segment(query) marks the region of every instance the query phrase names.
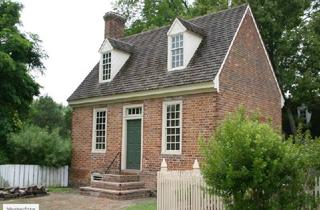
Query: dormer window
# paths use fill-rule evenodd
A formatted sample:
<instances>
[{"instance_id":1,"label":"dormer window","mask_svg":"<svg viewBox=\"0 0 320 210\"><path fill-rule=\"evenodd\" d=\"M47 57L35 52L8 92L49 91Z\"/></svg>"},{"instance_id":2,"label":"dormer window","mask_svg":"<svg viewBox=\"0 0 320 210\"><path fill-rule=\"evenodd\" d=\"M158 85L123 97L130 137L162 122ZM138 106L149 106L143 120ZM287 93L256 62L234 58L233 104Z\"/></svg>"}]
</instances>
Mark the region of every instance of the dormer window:
<instances>
[{"instance_id":1,"label":"dormer window","mask_svg":"<svg viewBox=\"0 0 320 210\"><path fill-rule=\"evenodd\" d=\"M103 64L102 62L102 71L103 69L102 76L102 80L105 81L110 80L111 78L111 52L105 52L107 53L103 53L102 56L103 57L102 60Z\"/></svg>"},{"instance_id":2,"label":"dormer window","mask_svg":"<svg viewBox=\"0 0 320 210\"><path fill-rule=\"evenodd\" d=\"M190 22L188 22L179 18L176 18L167 33L168 39L168 51L167 55L168 55L167 65L168 71L181 70L186 69L191 59L194 55L202 40L205 35L205 33L203 29Z\"/></svg>"},{"instance_id":3,"label":"dormer window","mask_svg":"<svg viewBox=\"0 0 320 210\"><path fill-rule=\"evenodd\" d=\"M184 56L183 49L183 34L172 35L172 43L171 50L172 62L171 66L173 69L178 67L183 66L183 54Z\"/></svg>"},{"instance_id":4,"label":"dormer window","mask_svg":"<svg viewBox=\"0 0 320 210\"><path fill-rule=\"evenodd\" d=\"M110 38L106 38L101 46L99 50L100 55L99 72L99 83L102 83L111 82L117 74L127 61L129 58L133 50L133 46L129 44L119 40L117 40Z\"/></svg>"}]
</instances>

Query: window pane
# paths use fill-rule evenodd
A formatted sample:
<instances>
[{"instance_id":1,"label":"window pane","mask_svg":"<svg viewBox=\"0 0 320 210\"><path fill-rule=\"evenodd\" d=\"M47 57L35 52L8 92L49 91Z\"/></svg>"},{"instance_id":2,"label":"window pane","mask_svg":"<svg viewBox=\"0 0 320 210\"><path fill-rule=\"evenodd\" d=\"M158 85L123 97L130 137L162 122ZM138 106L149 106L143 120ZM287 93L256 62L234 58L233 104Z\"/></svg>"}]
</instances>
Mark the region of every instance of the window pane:
<instances>
[{"instance_id":1,"label":"window pane","mask_svg":"<svg viewBox=\"0 0 320 210\"><path fill-rule=\"evenodd\" d=\"M172 64L171 62L172 68L183 66L183 34L177 34L179 35L172 36L171 53L171 54Z\"/></svg>"},{"instance_id":2,"label":"window pane","mask_svg":"<svg viewBox=\"0 0 320 210\"><path fill-rule=\"evenodd\" d=\"M167 142L170 142L170 136L167 136Z\"/></svg>"},{"instance_id":3,"label":"window pane","mask_svg":"<svg viewBox=\"0 0 320 210\"><path fill-rule=\"evenodd\" d=\"M175 151L176 150L180 150L180 124L180 119L181 115L180 113L181 105L179 104L168 104L165 109L166 111L166 133L165 131L166 137L166 146L167 150Z\"/></svg>"},{"instance_id":4,"label":"window pane","mask_svg":"<svg viewBox=\"0 0 320 210\"><path fill-rule=\"evenodd\" d=\"M103 80L107 80L111 78L111 52L106 52L108 53L103 54L102 67L103 71L102 72L102 76Z\"/></svg>"},{"instance_id":5,"label":"window pane","mask_svg":"<svg viewBox=\"0 0 320 210\"><path fill-rule=\"evenodd\" d=\"M180 134L180 128L176 128L176 129L175 133L178 134Z\"/></svg>"},{"instance_id":6,"label":"window pane","mask_svg":"<svg viewBox=\"0 0 320 210\"><path fill-rule=\"evenodd\" d=\"M95 123L96 125L94 126L95 130L95 149L99 150L104 149L105 149L105 144L106 129L105 131L106 124L105 126L106 120L106 111L97 111L95 115L96 117Z\"/></svg>"},{"instance_id":7,"label":"window pane","mask_svg":"<svg viewBox=\"0 0 320 210\"><path fill-rule=\"evenodd\" d=\"M171 146L171 150L175 150L176 146L175 148L175 143L172 143Z\"/></svg>"}]
</instances>

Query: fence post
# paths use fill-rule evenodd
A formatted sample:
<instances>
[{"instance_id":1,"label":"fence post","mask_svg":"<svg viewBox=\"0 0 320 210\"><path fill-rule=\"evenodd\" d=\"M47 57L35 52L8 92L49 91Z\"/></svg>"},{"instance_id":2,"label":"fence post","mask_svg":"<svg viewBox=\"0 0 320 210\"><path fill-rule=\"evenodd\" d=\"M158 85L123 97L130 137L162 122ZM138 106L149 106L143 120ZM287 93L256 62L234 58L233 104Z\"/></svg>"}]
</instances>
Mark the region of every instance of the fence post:
<instances>
[{"instance_id":1,"label":"fence post","mask_svg":"<svg viewBox=\"0 0 320 210\"><path fill-rule=\"evenodd\" d=\"M167 164L165 160L165 158L163 158L161 165L161 170L159 171L163 172L167 172Z\"/></svg>"},{"instance_id":2,"label":"fence post","mask_svg":"<svg viewBox=\"0 0 320 210\"><path fill-rule=\"evenodd\" d=\"M199 176L201 175L199 164L197 159L195 159L193 166L193 174Z\"/></svg>"}]
</instances>

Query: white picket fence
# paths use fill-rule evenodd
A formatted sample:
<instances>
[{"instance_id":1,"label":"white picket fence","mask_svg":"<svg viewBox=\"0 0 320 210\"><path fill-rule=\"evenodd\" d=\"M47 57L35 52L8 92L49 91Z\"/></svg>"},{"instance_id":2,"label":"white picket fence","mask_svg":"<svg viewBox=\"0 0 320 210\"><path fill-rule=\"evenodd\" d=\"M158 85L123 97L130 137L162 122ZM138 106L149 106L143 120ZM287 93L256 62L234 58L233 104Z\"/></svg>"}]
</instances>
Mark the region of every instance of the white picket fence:
<instances>
[{"instance_id":1,"label":"white picket fence","mask_svg":"<svg viewBox=\"0 0 320 210\"><path fill-rule=\"evenodd\" d=\"M36 185L40 186L53 187L68 187L68 166L58 168L50 167L46 167L35 165L0 165L0 187L27 187Z\"/></svg>"},{"instance_id":2,"label":"white picket fence","mask_svg":"<svg viewBox=\"0 0 320 210\"><path fill-rule=\"evenodd\" d=\"M206 192L206 185L202 176L201 175L199 165L196 159L193 166L193 170L183 171L167 171L167 164L164 158L161 164L161 170L157 174L157 210L223 210L225 209L222 198L217 196L213 196ZM316 198L320 199L320 176L315 179L315 187L312 193ZM315 209L320 210L320 206ZM309 207L305 208L306 209L312 209Z\"/></svg>"},{"instance_id":3,"label":"white picket fence","mask_svg":"<svg viewBox=\"0 0 320 210\"><path fill-rule=\"evenodd\" d=\"M223 201L220 197L211 195L205 191L206 187L205 183L201 175L199 165L196 159L193 166L193 170L185 171L167 171L167 165L164 158L161 165L161 169L157 175L157 209L160 210L225 210L224 206Z\"/></svg>"}]
</instances>

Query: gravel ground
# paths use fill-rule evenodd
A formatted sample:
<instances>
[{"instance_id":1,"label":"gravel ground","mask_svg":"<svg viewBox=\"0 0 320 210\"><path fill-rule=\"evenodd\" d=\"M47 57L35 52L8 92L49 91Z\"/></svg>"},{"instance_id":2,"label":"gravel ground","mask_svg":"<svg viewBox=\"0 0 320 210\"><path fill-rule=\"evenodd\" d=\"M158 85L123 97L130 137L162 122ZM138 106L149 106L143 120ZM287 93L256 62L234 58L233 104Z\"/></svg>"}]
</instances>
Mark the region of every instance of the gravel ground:
<instances>
[{"instance_id":1,"label":"gravel ground","mask_svg":"<svg viewBox=\"0 0 320 210\"><path fill-rule=\"evenodd\" d=\"M0 201L0 209L2 209L2 204L6 203L17 204L39 204L41 210L121 210L127 207L135 204L153 201L155 202L155 198L149 198L132 200L124 201L111 200L104 198L99 198L80 195L78 191L75 190L70 192L52 192L48 194L50 195L40 197L21 199L10 200L4 201Z\"/></svg>"}]
</instances>

